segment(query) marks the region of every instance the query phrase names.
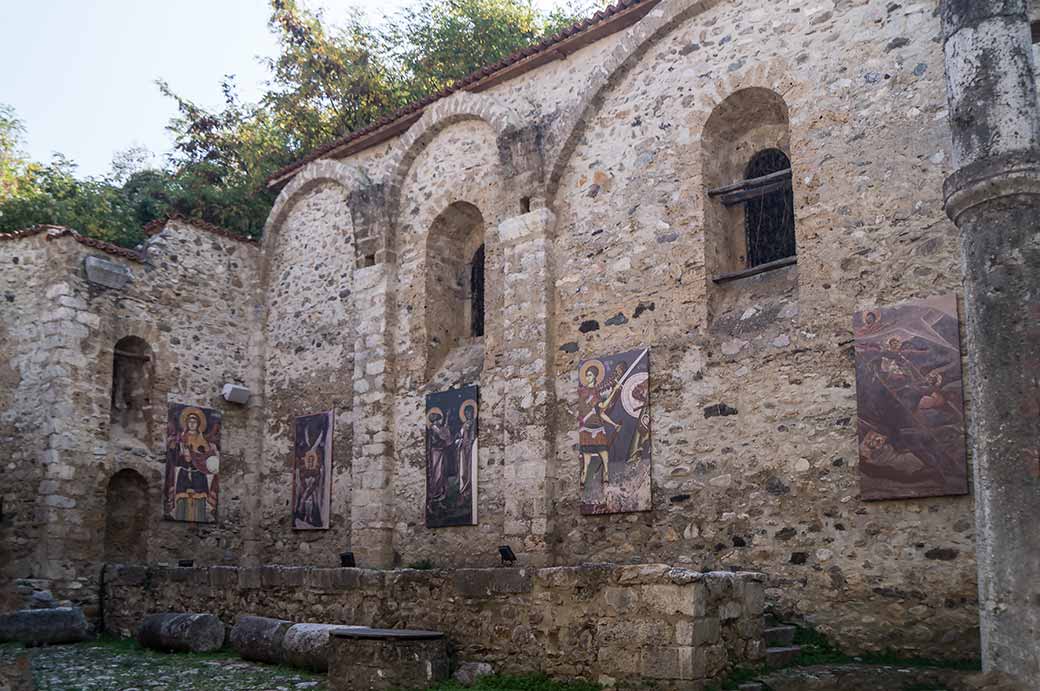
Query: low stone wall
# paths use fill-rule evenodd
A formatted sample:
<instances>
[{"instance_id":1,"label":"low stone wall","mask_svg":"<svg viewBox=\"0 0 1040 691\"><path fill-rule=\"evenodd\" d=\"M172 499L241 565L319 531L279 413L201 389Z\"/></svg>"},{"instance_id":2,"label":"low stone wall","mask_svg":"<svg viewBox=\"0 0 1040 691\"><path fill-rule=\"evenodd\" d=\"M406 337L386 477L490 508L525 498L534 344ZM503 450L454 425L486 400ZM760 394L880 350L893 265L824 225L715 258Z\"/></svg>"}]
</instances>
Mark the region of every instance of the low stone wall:
<instances>
[{"instance_id":1,"label":"low stone wall","mask_svg":"<svg viewBox=\"0 0 1040 691\"><path fill-rule=\"evenodd\" d=\"M582 677L600 681L644 679L667 680L668 688L696 687L699 680L716 679L732 665L762 660L763 575L754 573L697 572L661 564L624 566L606 564L539 569L400 570L396 571L270 566L255 568L224 567L192 568L129 565L109 567L104 594L105 629L128 636L146 614L167 611L212 612L229 624L241 613L299 621L438 630L447 633L455 661L486 661L505 673L541 672L560 677Z\"/></svg>"}]
</instances>

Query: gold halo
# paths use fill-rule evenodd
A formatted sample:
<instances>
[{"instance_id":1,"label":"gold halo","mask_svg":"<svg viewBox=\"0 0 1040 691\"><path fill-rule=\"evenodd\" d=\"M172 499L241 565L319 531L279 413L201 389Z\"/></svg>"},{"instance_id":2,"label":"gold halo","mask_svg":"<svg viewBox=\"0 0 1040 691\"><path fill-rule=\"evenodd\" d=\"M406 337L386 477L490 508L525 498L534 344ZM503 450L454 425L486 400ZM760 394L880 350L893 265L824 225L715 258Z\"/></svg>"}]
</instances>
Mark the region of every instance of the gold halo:
<instances>
[{"instance_id":1,"label":"gold halo","mask_svg":"<svg viewBox=\"0 0 1040 691\"><path fill-rule=\"evenodd\" d=\"M476 401L473 399L468 399L462 403L459 409L459 418L460 422L466 421L465 412L467 408L473 408L474 418L476 418L478 413L478 407Z\"/></svg>"},{"instance_id":2,"label":"gold halo","mask_svg":"<svg viewBox=\"0 0 1040 691\"><path fill-rule=\"evenodd\" d=\"M199 421L199 434L204 434L207 426L207 418L200 408L191 406L182 409L179 417L181 431L187 430L187 418L192 415L195 415Z\"/></svg>"},{"instance_id":3,"label":"gold halo","mask_svg":"<svg viewBox=\"0 0 1040 691\"><path fill-rule=\"evenodd\" d=\"M426 414L427 422L433 424L431 419L434 413L439 414L443 421L444 416L443 412L440 408L435 406L429 409Z\"/></svg>"},{"instance_id":4,"label":"gold halo","mask_svg":"<svg viewBox=\"0 0 1040 691\"><path fill-rule=\"evenodd\" d=\"M580 383L583 387L585 383L584 375L591 369L595 370L596 374L594 385L597 386L602 383L605 375L605 368L603 363L598 358L584 362L581 366L579 374L580 379Z\"/></svg>"}]
</instances>

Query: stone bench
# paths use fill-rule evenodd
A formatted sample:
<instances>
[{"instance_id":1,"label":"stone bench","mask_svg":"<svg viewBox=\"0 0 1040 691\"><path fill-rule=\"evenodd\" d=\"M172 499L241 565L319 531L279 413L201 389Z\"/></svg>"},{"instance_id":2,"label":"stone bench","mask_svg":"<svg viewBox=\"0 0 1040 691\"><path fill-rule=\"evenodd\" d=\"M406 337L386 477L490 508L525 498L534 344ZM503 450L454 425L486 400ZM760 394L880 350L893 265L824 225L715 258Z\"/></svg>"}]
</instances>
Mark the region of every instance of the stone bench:
<instances>
[{"instance_id":1,"label":"stone bench","mask_svg":"<svg viewBox=\"0 0 1040 691\"><path fill-rule=\"evenodd\" d=\"M335 691L347 691L404 688L426 688L435 683L449 679L449 662L446 637L442 632L404 629L342 629L332 632L329 675L330 690Z\"/></svg>"}]
</instances>

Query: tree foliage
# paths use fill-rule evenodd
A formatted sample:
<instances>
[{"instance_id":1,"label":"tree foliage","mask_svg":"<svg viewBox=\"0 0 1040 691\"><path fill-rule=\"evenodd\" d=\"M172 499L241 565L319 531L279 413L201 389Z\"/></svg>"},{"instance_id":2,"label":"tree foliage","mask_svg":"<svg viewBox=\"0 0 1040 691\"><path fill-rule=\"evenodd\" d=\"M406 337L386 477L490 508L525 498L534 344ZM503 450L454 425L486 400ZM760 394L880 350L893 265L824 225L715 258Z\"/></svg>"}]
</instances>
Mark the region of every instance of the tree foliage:
<instances>
[{"instance_id":1,"label":"tree foliage","mask_svg":"<svg viewBox=\"0 0 1040 691\"><path fill-rule=\"evenodd\" d=\"M363 127L414 100L437 92L476 70L553 33L602 5L601 0L573 0L547 14L538 11L529 0L420 0L374 25L356 11L336 27L295 0L270 0L269 29L278 37L278 55L265 61L271 78L257 103L243 103L237 95L233 75L222 80L224 99L221 108L210 110L175 92L161 79L157 87L176 104L177 114L166 127L174 135L174 147L161 166L154 165L150 152L135 147L115 154L109 175L80 179L75 164L59 154L49 163L30 162L21 152L22 123L11 108L0 103L0 231L13 230L39 223L63 224L95 237L131 247L142 240L142 225L174 213L199 218L247 236L258 237L274 199L264 183L268 175L333 139Z\"/></svg>"}]
</instances>

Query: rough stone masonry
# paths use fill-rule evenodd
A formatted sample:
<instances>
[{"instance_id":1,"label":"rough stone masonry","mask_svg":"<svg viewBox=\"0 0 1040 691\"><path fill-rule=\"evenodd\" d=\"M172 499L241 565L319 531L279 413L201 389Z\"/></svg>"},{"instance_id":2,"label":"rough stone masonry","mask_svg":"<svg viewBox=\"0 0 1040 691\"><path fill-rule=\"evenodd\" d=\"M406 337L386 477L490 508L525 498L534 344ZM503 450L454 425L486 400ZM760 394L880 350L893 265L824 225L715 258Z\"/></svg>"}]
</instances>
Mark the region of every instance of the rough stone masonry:
<instances>
[{"instance_id":1,"label":"rough stone masonry","mask_svg":"<svg viewBox=\"0 0 1040 691\"><path fill-rule=\"evenodd\" d=\"M859 497L851 313L860 309L961 290L958 230L947 217L943 186L964 140L953 137L944 83L944 33L936 0L821 0L765 3L754 0L641 0L619 6L551 46L495 69L383 125L345 138L274 177L279 193L260 243L245 242L204 224L178 218L157 226L140 253L110 247L61 228L38 228L0 237L0 347L0 452L5 472L0 568L11 604L45 587L95 614L103 562L193 560L197 566L336 566L341 552L351 550L361 566L391 568L429 560L437 568L492 566L507 543L525 566L548 567L607 561L762 571L770 608L815 626L851 651L878 650L942 657L976 657L980 650L974 502L971 496L868 502ZM653 506L647 513L580 516L576 364L584 358L642 347L652 352ZM481 387L477 526L429 530L425 526L424 396L451 386L476 383ZM168 403L213 407L223 412L220 517L216 524L179 523L160 519ZM744 220L707 191L738 180L755 152L778 149L791 161L797 259L752 275L738 272ZM336 411L331 529L294 532L290 519L292 418L328 409ZM481 244L486 248L483 336L460 331L467 295L438 281L439 271ZM113 380L118 380L138 417L113 414ZM244 407L219 397L226 382L251 390ZM968 417L977 420L977 400L967 400Z\"/></svg>"}]
</instances>

